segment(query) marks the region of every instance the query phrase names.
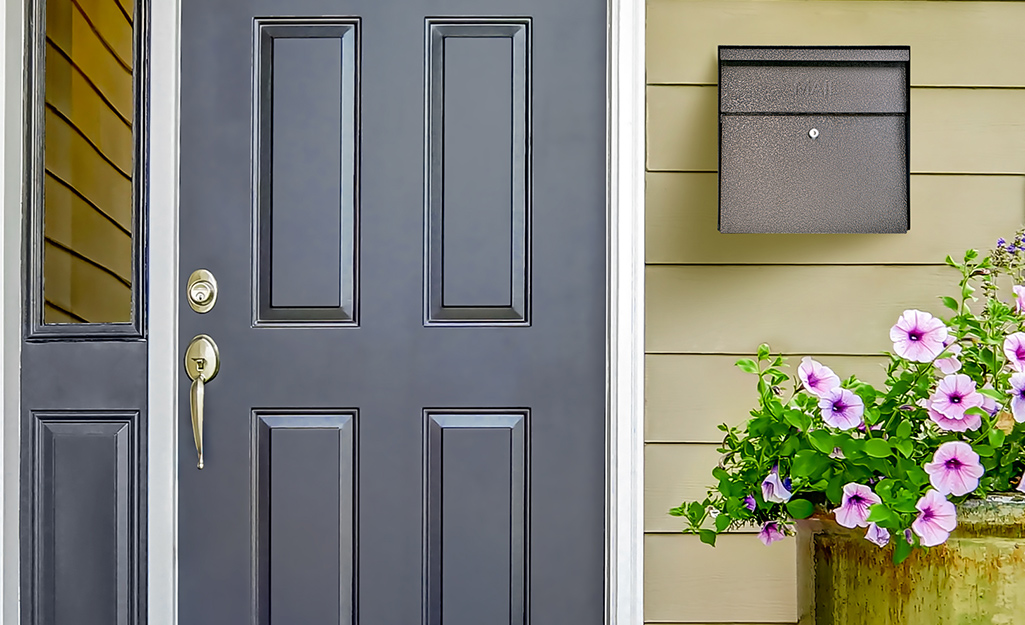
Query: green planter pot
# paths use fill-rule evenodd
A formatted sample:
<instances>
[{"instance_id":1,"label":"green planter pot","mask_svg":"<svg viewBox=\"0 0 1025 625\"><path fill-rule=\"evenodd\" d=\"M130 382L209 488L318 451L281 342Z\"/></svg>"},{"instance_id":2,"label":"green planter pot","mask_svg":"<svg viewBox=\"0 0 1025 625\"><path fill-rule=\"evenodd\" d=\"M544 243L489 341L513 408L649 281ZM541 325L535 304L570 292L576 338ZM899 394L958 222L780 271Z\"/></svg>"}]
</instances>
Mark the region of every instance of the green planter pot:
<instances>
[{"instance_id":1,"label":"green planter pot","mask_svg":"<svg viewBox=\"0 0 1025 625\"><path fill-rule=\"evenodd\" d=\"M903 537L892 536L890 546L880 548L864 539L865 528L850 530L838 526L831 518L817 518L798 522L798 591L802 625L1011 625L1025 623L1025 496L1002 495L964 503L958 507L958 527L945 544L926 551L917 550L901 565L892 564L892 542Z\"/></svg>"}]
</instances>

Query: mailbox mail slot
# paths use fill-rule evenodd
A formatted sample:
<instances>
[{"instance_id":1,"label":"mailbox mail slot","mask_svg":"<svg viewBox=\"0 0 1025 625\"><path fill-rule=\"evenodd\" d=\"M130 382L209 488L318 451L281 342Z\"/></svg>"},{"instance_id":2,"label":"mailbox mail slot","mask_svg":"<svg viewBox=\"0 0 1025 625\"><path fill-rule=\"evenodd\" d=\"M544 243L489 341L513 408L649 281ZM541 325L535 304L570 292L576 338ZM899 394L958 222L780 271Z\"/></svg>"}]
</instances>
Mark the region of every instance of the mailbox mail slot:
<instances>
[{"instance_id":1,"label":"mailbox mail slot","mask_svg":"<svg viewBox=\"0 0 1025 625\"><path fill-rule=\"evenodd\" d=\"M719 47L720 122L719 231L726 233L893 233L909 230L909 47L837 48L813 48Z\"/></svg>"}]
</instances>

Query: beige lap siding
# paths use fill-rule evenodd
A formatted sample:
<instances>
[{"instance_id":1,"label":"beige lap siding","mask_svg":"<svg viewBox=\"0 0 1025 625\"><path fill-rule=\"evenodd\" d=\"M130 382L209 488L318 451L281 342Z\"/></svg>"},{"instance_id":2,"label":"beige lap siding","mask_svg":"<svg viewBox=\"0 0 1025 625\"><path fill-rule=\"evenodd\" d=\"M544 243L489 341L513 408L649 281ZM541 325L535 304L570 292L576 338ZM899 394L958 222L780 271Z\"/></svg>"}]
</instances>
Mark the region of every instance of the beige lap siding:
<instances>
[{"instance_id":1,"label":"beige lap siding","mask_svg":"<svg viewBox=\"0 0 1025 625\"><path fill-rule=\"evenodd\" d=\"M721 537L716 550L677 533L681 522L665 514L668 507L701 496L717 458L718 422L741 423L755 400L753 378L732 366L737 357L750 356L762 340L796 357L812 353L845 377L852 374L880 382L889 326L906 306L941 312L937 294L953 294L953 273L942 265L943 256L971 247L987 248L1025 222L1025 65L1018 61L1025 56L1025 2L909 2L648 0L647 61L648 93L646 255L646 355L645 621L686 624L793 623L798 618L793 540L764 548L750 531ZM912 45L912 230L906 235L724 235L717 233L717 152L716 45Z\"/></svg>"}]
</instances>

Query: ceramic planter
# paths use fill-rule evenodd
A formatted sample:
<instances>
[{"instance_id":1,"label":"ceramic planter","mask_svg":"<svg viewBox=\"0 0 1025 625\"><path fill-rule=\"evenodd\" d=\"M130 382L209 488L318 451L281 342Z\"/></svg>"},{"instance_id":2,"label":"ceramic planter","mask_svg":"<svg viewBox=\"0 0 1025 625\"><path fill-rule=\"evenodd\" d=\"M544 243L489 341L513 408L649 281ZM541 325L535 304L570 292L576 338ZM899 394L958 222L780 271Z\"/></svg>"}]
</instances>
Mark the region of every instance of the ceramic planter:
<instances>
[{"instance_id":1,"label":"ceramic planter","mask_svg":"<svg viewBox=\"0 0 1025 625\"><path fill-rule=\"evenodd\" d=\"M838 525L830 518L815 518L798 522L798 598L801 611L801 625L980 625L1025 623L1025 495L1003 495L963 503L958 509L958 527L945 544L926 551L917 550L901 565L892 564L892 542L903 537L893 536L890 547L880 548L864 539L865 528L849 530Z\"/></svg>"}]
</instances>

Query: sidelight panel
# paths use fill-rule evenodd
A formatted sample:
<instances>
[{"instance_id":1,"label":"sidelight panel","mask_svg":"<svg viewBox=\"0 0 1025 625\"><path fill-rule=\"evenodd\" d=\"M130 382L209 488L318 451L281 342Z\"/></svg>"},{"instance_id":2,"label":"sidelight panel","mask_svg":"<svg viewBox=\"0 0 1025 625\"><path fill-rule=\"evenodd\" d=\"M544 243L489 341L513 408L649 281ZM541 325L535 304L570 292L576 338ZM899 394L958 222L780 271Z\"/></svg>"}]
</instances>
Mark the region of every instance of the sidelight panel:
<instances>
[{"instance_id":1,"label":"sidelight panel","mask_svg":"<svg viewBox=\"0 0 1025 625\"><path fill-rule=\"evenodd\" d=\"M142 333L141 277L142 215L141 153L145 144L143 115L138 114L144 101L144 68L136 65L138 30L118 0L48 0L33 3L37 27L31 46L30 154L28 171L30 195L29 301L28 330L31 337L137 336Z\"/></svg>"}]
</instances>

